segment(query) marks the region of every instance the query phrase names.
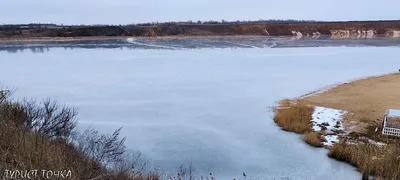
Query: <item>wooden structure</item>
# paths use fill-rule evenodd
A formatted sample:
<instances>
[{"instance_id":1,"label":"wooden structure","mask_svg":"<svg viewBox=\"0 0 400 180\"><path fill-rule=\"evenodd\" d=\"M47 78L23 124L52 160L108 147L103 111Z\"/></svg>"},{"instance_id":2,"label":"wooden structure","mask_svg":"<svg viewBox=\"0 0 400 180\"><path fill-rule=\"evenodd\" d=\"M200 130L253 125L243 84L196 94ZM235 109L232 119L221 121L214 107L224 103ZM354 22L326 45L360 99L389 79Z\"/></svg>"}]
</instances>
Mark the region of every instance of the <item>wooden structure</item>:
<instances>
[{"instance_id":1,"label":"wooden structure","mask_svg":"<svg viewBox=\"0 0 400 180\"><path fill-rule=\"evenodd\" d=\"M400 137L400 110L392 109L388 109L384 117L382 124L382 134L384 135L395 136Z\"/></svg>"}]
</instances>

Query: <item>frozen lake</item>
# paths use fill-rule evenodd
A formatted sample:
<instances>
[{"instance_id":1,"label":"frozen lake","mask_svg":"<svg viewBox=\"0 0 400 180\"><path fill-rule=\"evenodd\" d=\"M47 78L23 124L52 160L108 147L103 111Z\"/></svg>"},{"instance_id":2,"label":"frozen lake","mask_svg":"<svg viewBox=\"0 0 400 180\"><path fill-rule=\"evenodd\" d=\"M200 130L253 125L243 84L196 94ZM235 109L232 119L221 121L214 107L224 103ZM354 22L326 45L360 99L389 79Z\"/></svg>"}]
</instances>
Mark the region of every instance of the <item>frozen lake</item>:
<instances>
[{"instance_id":1,"label":"frozen lake","mask_svg":"<svg viewBox=\"0 0 400 180\"><path fill-rule=\"evenodd\" d=\"M187 164L192 161L198 172L207 174L211 169L218 179L229 179L240 176L243 171L254 179L267 179L287 177L294 179L360 179L360 175L350 166L330 159L326 156L327 150L312 148L302 142L298 135L281 131L272 121L272 113L270 108L277 100L298 96L326 85L361 77L397 71L400 67L400 51L398 47L321 47L281 48L227 48L173 49L157 48L153 49L124 47L112 48L77 48L72 44L65 43L71 48L51 46L41 53L33 51L20 51L22 46L33 46L29 44L0 46L4 51L0 51L0 80L2 85L17 88L16 95L40 98L50 97L79 108L79 127L84 128L90 125L103 132L110 132L123 125L123 135L127 137L127 148L142 151L153 163L168 172L172 172L181 164Z\"/></svg>"}]
</instances>

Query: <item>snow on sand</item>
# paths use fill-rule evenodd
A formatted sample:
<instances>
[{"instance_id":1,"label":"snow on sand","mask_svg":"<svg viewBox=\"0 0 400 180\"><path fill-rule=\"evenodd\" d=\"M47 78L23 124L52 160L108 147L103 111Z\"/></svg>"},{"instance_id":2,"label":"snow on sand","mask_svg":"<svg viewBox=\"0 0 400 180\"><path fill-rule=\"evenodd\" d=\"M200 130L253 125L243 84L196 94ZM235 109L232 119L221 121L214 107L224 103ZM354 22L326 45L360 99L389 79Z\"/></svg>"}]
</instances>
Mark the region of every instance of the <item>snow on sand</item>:
<instances>
[{"instance_id":1,"label":"snow on sand","mask_svg":"<svg viewBox=\"0 0 400 180\"><path fill-rule=\"evenodd\" d=\"M340 110L338 110L330 108L315 106L314 113L313 111L312 118L312 129L317 132L323 131L324 129L326 135L322 136L327 140L323 144L327 146L331 146L334 142L335 143L339 142L337 132L344 130L344 128L342 124L342 116L347 112Z\"/></svg>"}]
</instances>

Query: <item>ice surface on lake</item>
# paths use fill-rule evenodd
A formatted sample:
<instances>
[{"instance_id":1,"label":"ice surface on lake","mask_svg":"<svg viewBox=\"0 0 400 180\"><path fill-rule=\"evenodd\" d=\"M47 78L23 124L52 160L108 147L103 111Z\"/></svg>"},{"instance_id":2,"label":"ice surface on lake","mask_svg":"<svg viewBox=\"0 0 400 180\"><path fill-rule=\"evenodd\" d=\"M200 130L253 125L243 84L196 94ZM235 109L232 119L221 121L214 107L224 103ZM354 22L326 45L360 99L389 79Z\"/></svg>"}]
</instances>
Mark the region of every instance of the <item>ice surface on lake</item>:
<instances>
[{"instance_id":1,"label":"ice surface on lake","mask_svg":"<svg viewBox=\"0 0 400 180\"><path fill-rule=\"evenodd\" d=\"M42 53L35 53L28 51L0 51L0 79L2 85L17 88L16 97L26 96L40 98L51 97L65 103L77 106L79 110L79 128L83 129L90 125L103 132L111 132L115 129L122 126L128 149L141 150L153 163L158 165L167 172L171 172L181 164L188 164L191 160L198 171L206 174L211 169L219 179L230 179L234 176L239 177L242 172L246 172L249 177L257 179L269 179L287 177L291 179L360 179L360 174L351 166L327 158L325 149L317 149L309 147L295 134L281 131L272 120L271 106L280 99L296 97L309 91L331 84L365 76L376 75L398 70L400 53L399 48L389 47L356 47L284 48L237 48L215 49L209 48L185 50L139 49L120 48L107 49L95 47L91 49L50 48Z\"/></svg>"},{"instance_id":2,"label":"ice surface on lake","mask_svg":"<svg viewBox=\"0 0 400 180\"><path fill-rule=\"evenodd\" d=\"M385 47L389 46L398 47L400 44L400 38L375 37L368 39L363 38L359 39L355 38L341 39L335 39L329 36L318 36L318 38L294 36L280 37L267 36L253 37L214 37L206 38L192 37L170 38L137 38L115 39L93 40L56 41L43 40L41 41L33 41L28 43L23 41L16 41L12 42L8 41L0 41L0 51L16 52L27 49L33 52L42 52L46 51L50 48L58 47L67 48L83 48L90 49L99 48L116 49L120 48L139 49L155 49L178 50L192 49L213 48L217 49L230 48L282 48L305 47L340 47L344 46L353 47L376 46L381 46Z\"/></svg>"}]
</instances>

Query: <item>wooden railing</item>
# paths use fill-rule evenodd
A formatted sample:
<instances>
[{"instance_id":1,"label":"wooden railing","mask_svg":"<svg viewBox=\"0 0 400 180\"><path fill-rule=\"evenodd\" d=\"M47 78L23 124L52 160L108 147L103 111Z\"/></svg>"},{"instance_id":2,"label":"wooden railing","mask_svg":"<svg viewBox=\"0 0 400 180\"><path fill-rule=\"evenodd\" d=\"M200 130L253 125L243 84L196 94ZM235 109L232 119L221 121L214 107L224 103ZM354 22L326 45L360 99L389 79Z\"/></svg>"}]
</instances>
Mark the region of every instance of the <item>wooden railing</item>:
<instances>
[{"instance_id":1,"label":"wooden railing","mask_svg":"<svg viewBox=\"0 0 400 180\"><path fill-rule=\"evenodd\" d=\"M383 127L382 133L383 135L396 136L400 137L400 129L396 128Z\"/></svg>"}]
</instances>

